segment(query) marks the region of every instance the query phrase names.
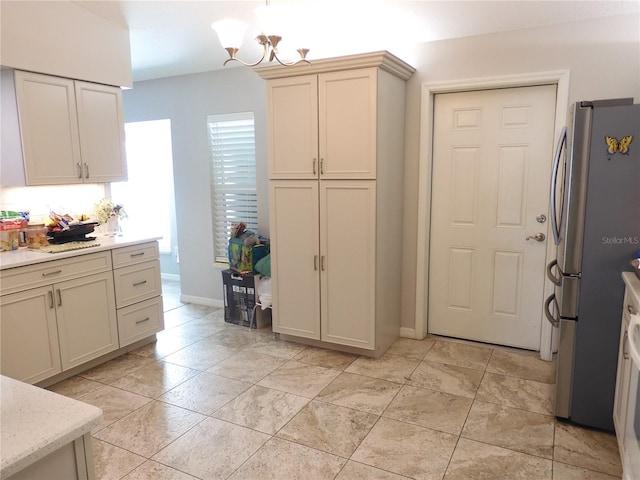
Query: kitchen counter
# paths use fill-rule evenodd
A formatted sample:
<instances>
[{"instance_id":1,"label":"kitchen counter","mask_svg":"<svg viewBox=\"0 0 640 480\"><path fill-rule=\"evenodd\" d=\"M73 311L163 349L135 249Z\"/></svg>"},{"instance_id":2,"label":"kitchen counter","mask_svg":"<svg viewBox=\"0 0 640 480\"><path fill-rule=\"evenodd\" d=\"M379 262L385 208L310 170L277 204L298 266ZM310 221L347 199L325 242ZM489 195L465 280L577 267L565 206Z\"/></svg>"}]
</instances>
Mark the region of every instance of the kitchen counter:
<instances>
[{"instance_id":1,"label":"kitchen counter","mask_svg":"<svg viewBox=\"0 0 640 480\"><path fill-rule=\"evenodd\" d=\"M86 434L99 425L102 418L102 410L97 407L0 375L0 479L4 479L20 471Z\"/></svg>"},{"instance_id":2,"label":"kitchen counter","mask_svg":"<svg viewBox=\"0 0 640 480\"><path fill-rule=\"evenodd\" d=\"M161 237L147 237L140 235L108 236L98 234L89 236L95 236L97 239L86 244L99 245L86 248L55 253L50 253L33 250L23 247L13 251L0 252L0 270L46 262L107 250L139 244L151 241L159 240Z\"/></svg>"}]
</instances>

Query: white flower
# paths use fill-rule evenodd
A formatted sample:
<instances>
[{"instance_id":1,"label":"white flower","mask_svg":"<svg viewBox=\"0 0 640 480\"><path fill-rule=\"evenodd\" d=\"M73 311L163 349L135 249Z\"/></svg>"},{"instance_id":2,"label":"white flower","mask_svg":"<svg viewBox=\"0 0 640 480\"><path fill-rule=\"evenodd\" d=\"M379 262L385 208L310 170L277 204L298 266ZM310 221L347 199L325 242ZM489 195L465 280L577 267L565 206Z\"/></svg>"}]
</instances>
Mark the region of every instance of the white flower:
<instances>
[{"instance_id":1,"label":"white flower","mask_svg":"<svg viewBox=\"0 0 640 480\"><path fill-rule=\"evenodd\" d=\"M105 224L110 218L126 218L127 216L123 206L118 204L113 203L112 201L106 198L104 198L94 205L95 216L97 221L101 224Z\"/></svg>"}]
</instances>

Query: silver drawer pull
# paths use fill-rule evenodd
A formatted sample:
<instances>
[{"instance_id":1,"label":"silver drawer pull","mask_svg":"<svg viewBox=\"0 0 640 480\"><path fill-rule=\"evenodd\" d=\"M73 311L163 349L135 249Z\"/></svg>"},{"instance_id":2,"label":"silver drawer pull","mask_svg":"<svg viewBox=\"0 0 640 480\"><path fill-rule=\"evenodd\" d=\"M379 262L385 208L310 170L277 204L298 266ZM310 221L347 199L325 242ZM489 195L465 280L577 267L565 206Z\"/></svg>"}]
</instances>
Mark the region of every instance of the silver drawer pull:
<instances>
[{"instance_id":1,"label":"silver drawer pull","mask_svg":"<svg viewBox=\"0 0 640 480\"><path fill-rule=\"evenodd\" d=\"M150 320L150 317L146 317L145 319L139 320L134 323L139 324L140 324Z\"/></svg>"},{"instance_id":2,"label":"silver drawer pull","mask_svg":"<svg viewBox=\"0 0 640 480\"><path fill-rule=\"evenodd\" d=\"M147 283L147 280L145 280L135 283L133 283L134 288L136 286L138 286L143 285Z\"/></svg>"},{"instance_id":3,"label":"silver drawer pull","mask_svg":"<svg viewBox=\"0 0 640 480\"><path fill-rule=\"evenodd\" d=\"M635 314L637 313L633 305L629 304L628 303L627 308L628 312L631 314Z\"/></svg>"},{"instance_id":4,"label":"silver drawer pull","mask_svg":"<svg viewBox=\"0 0 640 480\"><path fill-rule=\"evenodd\" d=\"M44 277L57 274L62 273L62 269L50 272L43 272L42 275Z\"/></svg>"},{"instance_id":5,"label":"silver drawer pull","mask_svg":"<svg viewBox=\"0 0 640 480\"><path fill-rule=\"evenodd\" d=\"M130 257L135 257L142 256L146 253L142 252L138 252L140 253L130 254Z\"/></svg>"}]
</instances>

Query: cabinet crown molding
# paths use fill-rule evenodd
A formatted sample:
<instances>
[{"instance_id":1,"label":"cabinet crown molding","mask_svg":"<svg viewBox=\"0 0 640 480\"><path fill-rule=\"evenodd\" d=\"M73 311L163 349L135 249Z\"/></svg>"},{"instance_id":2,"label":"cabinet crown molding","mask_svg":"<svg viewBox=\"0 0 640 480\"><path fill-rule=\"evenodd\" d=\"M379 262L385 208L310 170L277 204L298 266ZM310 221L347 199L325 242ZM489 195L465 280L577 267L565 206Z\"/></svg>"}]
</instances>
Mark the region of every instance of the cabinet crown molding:
<instances>
[{"instance_id":1,"label":"cabinet crown molding","mask_svg":"<svg viewBox=\"0 0 640 480\"><path fill-rule=\"evenodd\" d=\"M373 67L382 69L404 80L408 80L412 75L416 69L394 55L387 51L380 51L363 54L359 54L325 59L313 60L311 64L301 64L291 67L287 67L279 65L271 65L256 67L253 69L260 77L266 80L301 75L322 73Z\"/></svg>"}]
</instances>

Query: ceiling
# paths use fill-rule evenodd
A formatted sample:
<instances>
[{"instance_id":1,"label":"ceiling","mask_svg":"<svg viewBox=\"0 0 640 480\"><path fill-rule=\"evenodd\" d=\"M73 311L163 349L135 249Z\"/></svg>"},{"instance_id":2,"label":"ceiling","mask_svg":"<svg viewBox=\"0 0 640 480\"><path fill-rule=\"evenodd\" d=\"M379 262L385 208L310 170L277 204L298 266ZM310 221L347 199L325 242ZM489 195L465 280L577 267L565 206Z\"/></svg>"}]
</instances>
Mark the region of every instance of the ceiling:
<instances>
[{"instance_id":1,"label":"ceiling","mask_svg":"<svg viewBox=\"0 0 640 480\"><path fill-rule=\"evenodd\" d=\"M279 47L283 57L289 60L296 58L295 48L309 47L309 60L387 49L412 64L416 44L424 42L618 15L640 14L640 0L585 1L581 0L512 0L508 1L456 0L267 0L270 9L280 11L284 22L277 32L284 38ZM254 10L266 4L263 0L72 0L77 4L106 19L126 25L130 32L132 68L135 81L220 69L227 56L210 25L215 21L230 17L244 21L249 27L238 57L250 63L260 58L260 49L253 37L261 31Z\"/></svg>"}]
</instances>

